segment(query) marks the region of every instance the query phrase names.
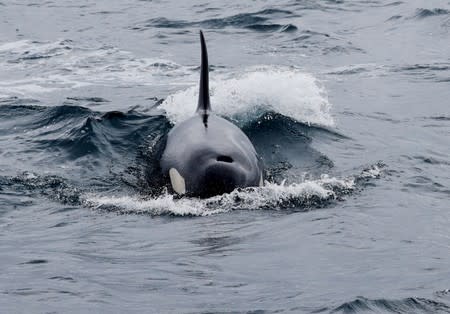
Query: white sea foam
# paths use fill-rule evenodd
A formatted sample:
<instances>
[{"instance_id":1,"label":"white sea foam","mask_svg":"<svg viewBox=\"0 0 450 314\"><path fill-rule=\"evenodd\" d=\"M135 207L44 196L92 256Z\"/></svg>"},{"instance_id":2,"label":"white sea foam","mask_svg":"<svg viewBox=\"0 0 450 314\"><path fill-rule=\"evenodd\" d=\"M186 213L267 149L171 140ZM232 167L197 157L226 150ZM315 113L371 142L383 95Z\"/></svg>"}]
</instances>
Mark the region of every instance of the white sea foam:
<instances>
[{"instance_id":1,"label":"white sea foam","mask_svg":"<svg viewBox=\"0 0 450 314\"><path fill-rule=\"evenodd\" d=\"M111 86L109 87L126 86L171 84L183 80L184 76L192 74L191 68L181 66L170 60L159 58L137 58L130 52L111 47L77 47L71 42L64 41L48 42L35 42L26 40L0 44L0 61L0 66L3 70L4 78L0 75L0 92L4 92L10 95L32 95L52 92L56 90L72 89L90 85Z\"/></svg>"},{"instance_id":2,"label":"white sea foam","mask_svg":"<svg viewBox=\"0 0 450 314\"><path fill-rule=\"evenodd\" d=\"M43 84L42 80L36 79L30 79L26 80L12 80L4 82L0 82L0 91L11 93L9 94L20 95L37 94L55 91L57 88L48 86L48 83Z\"/></svg>"},{"instance_id":3,"label":"white sea foam","mask_svg":"<svg viewBox=\"0 0 450 314\"><path fill-rule=\"evenodd\" d=\"M18 40L20 41L9 42L0 44L0 52L7 52L5 51L12 52L17 52L22 51L27 48L28 48L31 42L32 41L26 40Z\"/></svg>"},{"instance_id":4,"label":"white sea foam","mask_svg":"<svg viewBox=\"0 0 450 314\"><path fill-rule=\"evenodd\" d=\"M316 78L312 75L290 67L261 66L247 69L244 73L236 73L214 74L214 79L210 82L211 94L211 101L214 112L222 116L228 117L237 121L250 121L260 112L273 111L307 124L312 124L330 127L334 125L334 121L330 113L331 106L329 102L325 91ZM191 116L198 98L198 87L196 85L167 97L160 107L166 111L168 117L173 123L177 123Z\"/></svg>"},{"instance_id":5,"label":"white sea foam","mask_svg":"<svg viewBox=\"0 0 450 314\"><path fill-rule=\"evenodd\" d=\"M266 182L264 187L237 189L230 193L217 196L206 199L191 198L185 197L176 199L172 194L165 193L155 198L144 198L136 196L112 196L90 195L86 197L85 204L92 208L112 210L127 213L141 213L155 215L169 214L179 216L191 215L196 216L204 216L236 210L255 210L262 209L281 210L291 208L302 209L306 210L312 206L319 205L336 198L340 193L353 190L355 186L354 178L337 179L324 175L319 179L290 184L278 184Z\"/></svg>"},{"instance_id":6,"label":"white sea foam","mask_svg":"<svg viewBox=\"0 0 450 314\"><path fill-rule=\"evenodd\" d=\"M384 167L385 166L381 163L373 165L363 170L360 175L359 178L363 179L367 179L376 178L380 177L380 176L382 172L382 167Z\"/></svg>"}]
</instances>

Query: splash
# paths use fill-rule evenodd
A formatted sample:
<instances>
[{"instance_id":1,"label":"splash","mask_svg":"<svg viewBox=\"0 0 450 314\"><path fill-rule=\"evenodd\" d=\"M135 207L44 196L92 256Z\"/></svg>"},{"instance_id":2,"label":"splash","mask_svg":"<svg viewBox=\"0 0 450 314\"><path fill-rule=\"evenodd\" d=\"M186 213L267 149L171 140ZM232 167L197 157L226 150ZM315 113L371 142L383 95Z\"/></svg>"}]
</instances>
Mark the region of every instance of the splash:
<instances>
[{"instance_id":1,"label":"splash","mask_svg":"<svg viewBox=\"0 0 450 314\"><path fill-rule=\"evenodd\" d=\"M300 122L329 127L334 126L334 121L330 113L331 106L328 100L324 89L313 75L302 72L294 68L285 67L262 66L249 69L244 73L236 74L215 74L216 80L211 82L211 101L214 112L242 124L253 120L263 112L272 111L294 119ZM159 106L165 110L168 117L173 123L177 123L191 116L196 107L198 96L198 87L194 86L178 92L170 96Z\"/></svg>"},{"instance_id":2,"label":"splash","mask_svg":"<svg viewBox=\"0 0 450 314\"><path fill-rule=\"evenodd\" d=\"M300 182L287 184L283 182L279 184L265 181L265 187L254 187L242 189L237 189L227 194L220 195L205 199L184 197L180 198L165 192L155 198L140 197L136 195L108 196L93 194L86 195L83 201L84 205L91 208L129 214L169 215L178 216L206 216L229 212L235 210L273 210L306 211L327 206L333 202L343 200L345 196L364 186L364 183L372 179L377 179L382 175L385 164L378 163L365 168L357 175L341 178L331 177L325 174L317 179L304 179Z\"/></svg>"},{"instance_id":3,"label":"splash","mask_svg":"<svg viewBox=\"0 0 450 314\"><path fill-rule=\"evenodd\" d=\"M338 179L324 175L321 179L289 184L284 183L279 184L267 182L265 187L238 189L230 193L205 199L191 198L177 198L167 192L156 198L148 199L135 196L103 196L91 195L86 198L85 205L92 208L129 213L159 215L190 216L205 216L237 210L259 210L263 209L274 210L294 209L303 211L313 208L323 207L333 200L337 200L341 195L351 192L355 187L354 178Z\"/></svg>"}]
</instances>

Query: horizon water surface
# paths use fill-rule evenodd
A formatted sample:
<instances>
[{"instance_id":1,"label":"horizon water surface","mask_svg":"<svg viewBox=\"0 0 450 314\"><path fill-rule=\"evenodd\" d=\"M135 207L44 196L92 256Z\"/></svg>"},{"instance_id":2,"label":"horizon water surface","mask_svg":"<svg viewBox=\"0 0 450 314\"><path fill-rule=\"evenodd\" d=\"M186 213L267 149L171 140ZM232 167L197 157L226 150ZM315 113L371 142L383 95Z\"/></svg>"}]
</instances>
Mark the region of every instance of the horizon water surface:
<instances>
[{"instance_id":1,"label":"horizon water surface","mask_svg":"<svg viewBox=\"0 0 450 314\"><path fill-rule=\"evenodd\" d=\"M232 1L85 0L75 3L65 0L39 2L0 0L0 313L344 313L450 313L450 4L449 0L409 1L370 0ZM212 110L241 127L252 141L267 167L265 187L241 189L207 199L174 197L155 183L161 143L173 125L191 116L196 106L200 59L199 28L204 31L209 50Z\"/></svg>"}]
</instances>

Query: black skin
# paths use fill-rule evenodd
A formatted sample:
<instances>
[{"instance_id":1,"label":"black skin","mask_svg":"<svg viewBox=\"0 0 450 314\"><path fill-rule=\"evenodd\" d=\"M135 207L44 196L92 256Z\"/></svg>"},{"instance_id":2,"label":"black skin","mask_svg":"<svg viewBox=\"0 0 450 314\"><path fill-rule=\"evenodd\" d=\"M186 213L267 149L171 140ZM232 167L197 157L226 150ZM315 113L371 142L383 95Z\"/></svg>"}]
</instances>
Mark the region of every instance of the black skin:
<instances>
[{"instance_id":1,"label":"black skin","mask_svg":"<svg viewBox=\"0 0 450 314\"><path fill-rule=\"evenodd\" d=\"M236 188L241 188L260 185L262 178L262 164L252 144L248 138L238 127L224 119L214 115L209 116L207 129L204 125L202 116L198 114L174 127L168 134L166 145L160 162L162 173L168 178L169 169L175 168L185 180L186 186L186 194L192 196L207 197L230 192Z\"/></svg>"}]
</instances>

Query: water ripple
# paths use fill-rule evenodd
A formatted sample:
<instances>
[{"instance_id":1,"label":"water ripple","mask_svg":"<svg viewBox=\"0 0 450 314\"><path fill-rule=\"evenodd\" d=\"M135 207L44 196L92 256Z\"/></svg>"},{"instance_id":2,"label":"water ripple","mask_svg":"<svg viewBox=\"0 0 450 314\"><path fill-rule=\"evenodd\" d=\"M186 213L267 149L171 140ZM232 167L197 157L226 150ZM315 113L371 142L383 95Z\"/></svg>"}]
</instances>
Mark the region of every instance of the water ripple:
<instances>
[{"instance_id":1,"label":"water ripple","mask_svg":"<svg viewBox=\"0 0 450 314\"><path fill-rule=\"evenodd\" d=\"M267 9L253 13L243 13L230 16L223 18L216 18L203 20L194 22L183 20L174 20L160 17L151 19L131 27L131 29L141 31L153 28L173 28L177 29L182 28L188 28L197 27L215 29L222 29L228 27L240 28L263 32L272 32L276 31L281 32L292 32L297 30L296 26L292 24L285 24L267 23L272 16L276 18L283 17L292 17L297 16L292 12L287 10L271 9Z\"/></svg>"},{"instance_id":2,"label":"water ripple","mask_svg":"<svg viewBox=\"0 0 450 314\"><path fill-rule=\"evenodd\" d=\"M417 9L415 17L420 19L437 16L445 15L449 15L450 13L450 11L446 9L438 8L430 9L426 9L420 8L422 9Z\"/></svg>"}]
</instances>

